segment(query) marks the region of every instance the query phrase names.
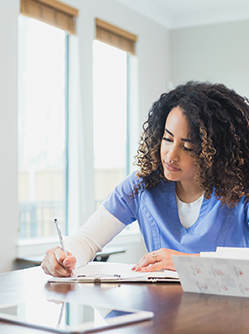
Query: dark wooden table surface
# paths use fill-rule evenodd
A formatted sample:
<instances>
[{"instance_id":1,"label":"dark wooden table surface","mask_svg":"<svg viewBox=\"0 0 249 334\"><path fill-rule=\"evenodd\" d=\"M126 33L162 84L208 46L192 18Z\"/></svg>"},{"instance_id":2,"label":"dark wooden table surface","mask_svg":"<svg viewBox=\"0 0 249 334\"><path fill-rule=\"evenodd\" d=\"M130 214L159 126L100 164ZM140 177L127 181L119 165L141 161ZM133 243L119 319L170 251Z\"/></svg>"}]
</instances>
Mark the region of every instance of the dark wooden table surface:
<instances>
[{"instance_id":1,"label":"dark wooden table surface","mask_svg":"<svg viewBox=\"0 0 249 334\"><path fill-rule=\"evenodd\" d=\"M8 304L21 302L28 298L45 298L52 300L84 301L89 304L93 303L103 306L130 308L137 309L146 310L154 312L154 318L150 321L146 321L130 325L103 331L106 334L114 333L120 334L127 333L131 334L164 333L182 333L186 334L205 333L223 333L227 334L231 333L249 333L249 298L243 298L184 293L179 283L124 284L120 285L110 284L95 285L91 284L47 284L47 275L44 275L40 267L33 268L0 274L0 304ZM0 322L0 333L3 334L31 334L46 333L44 331L26 327Z\"/></svg>"}]
</instances>

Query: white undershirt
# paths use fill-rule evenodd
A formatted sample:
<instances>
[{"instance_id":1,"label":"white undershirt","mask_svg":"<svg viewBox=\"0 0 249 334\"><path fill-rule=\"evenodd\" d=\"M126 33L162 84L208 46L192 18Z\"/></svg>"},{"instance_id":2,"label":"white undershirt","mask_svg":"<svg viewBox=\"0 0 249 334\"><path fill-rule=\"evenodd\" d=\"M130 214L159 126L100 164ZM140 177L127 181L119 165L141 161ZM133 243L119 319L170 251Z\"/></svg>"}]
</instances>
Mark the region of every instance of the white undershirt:
<instances>
[{"instance_id":1,"label":"white undershirt","mask_svg":"<svg viewBox=\"0 0 249 334\"><path fill-rule=\"evenodd\" d=\"M196 221L199 215L200 210L202 203L204 195L203 195L195 201L191 203L187 203L183 202L179 199L177 195L176 194L176 199L178 211L178 213L181 223L186 229L193 225Z\"/></svg>"},{"instance_id":2,"label":"white undershirt","mask_svg":"<svg viewBox=\"0 0 249 334\"><path fill-rule=\"evenodd\" d=\"M77 267L81 266L86 264L94 258L96 253L102 250L102 248L114 238L118 234L127 226L121 222L105 209L105 208L102 204L96 211L81 228L65 240L65 246L67 250L73 254L77 261L76 266Z\"/></svg>"}]
</instances>

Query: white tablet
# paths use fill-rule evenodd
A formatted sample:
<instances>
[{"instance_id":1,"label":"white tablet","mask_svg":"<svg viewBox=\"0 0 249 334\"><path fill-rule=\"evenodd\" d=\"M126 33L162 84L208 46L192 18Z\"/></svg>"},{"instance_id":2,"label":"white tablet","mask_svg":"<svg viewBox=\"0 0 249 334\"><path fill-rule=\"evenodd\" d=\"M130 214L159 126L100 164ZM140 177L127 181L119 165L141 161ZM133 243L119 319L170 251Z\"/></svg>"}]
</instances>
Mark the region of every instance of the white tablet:
<instances>
[{"instance_id":1,"label":"white tablet","mask_svg":"<svg viewBox=\"0 0 249 334\"><path fill-rule=\"evenodd\" d=\"M17 323L23 325L60 333L85 333L127 324L151 319L154 316L152 312L132 310L106 308L73 302L51 301L44 300L39 302L28 302L15 305L3 306L0 305L0 319L4 321Z\"/></svg>"}]
</instances>

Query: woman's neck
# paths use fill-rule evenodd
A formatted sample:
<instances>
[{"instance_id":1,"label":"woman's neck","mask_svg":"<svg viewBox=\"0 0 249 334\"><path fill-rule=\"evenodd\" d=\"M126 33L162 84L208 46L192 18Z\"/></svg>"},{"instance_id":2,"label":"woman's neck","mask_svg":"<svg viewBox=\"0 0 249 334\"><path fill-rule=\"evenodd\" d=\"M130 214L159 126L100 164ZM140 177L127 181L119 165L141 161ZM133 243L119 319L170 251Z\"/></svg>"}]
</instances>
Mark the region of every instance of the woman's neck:
<instances>
[{"instance_id":1,"label":"woman's neck","mask_svg":"<svg viewBox=\"0 0 249 334\"><path fill-rule=\"evenodd\" d=\"M197 183L193 182L187 182L185 183L178 181L176 183L176 193L179 199L183 202L187 203L191 203L195 201L199 198L201 197L204 192L200 187L201 186Z\"/></svg>"}]
</instances>

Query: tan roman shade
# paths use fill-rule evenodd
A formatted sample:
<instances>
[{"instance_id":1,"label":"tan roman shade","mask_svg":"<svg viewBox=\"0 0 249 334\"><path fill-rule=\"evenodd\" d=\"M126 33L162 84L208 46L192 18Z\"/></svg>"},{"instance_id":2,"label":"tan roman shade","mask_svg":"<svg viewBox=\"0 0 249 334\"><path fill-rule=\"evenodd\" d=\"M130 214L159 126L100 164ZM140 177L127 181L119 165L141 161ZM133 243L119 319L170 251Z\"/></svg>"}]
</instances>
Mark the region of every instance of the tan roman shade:
<instances>
[{"instance_id":1,"label":"tan roman shade","mask_svg":"<svg viewBox=\"0 0 249 334\"><path fill-rule=\"evenodd\" d=\"M75 9L67 5L56 0L21 0L21 14L38 20L64 30L72 34L76 34L75 19L78 15L78 10Z\"/></svg>"},{"instance_id":2,"label":"tan roman shade","mask_svg":"<svg viewBox=\"0 0 249 334\"><path fill-rule=\"evenodd\" d=\"M131 33L117 27L108 23L97 18L96 21L96 39L100 41L135 55L135 44L137 40L137 36Z\"/></svg>"}]
</instances>

